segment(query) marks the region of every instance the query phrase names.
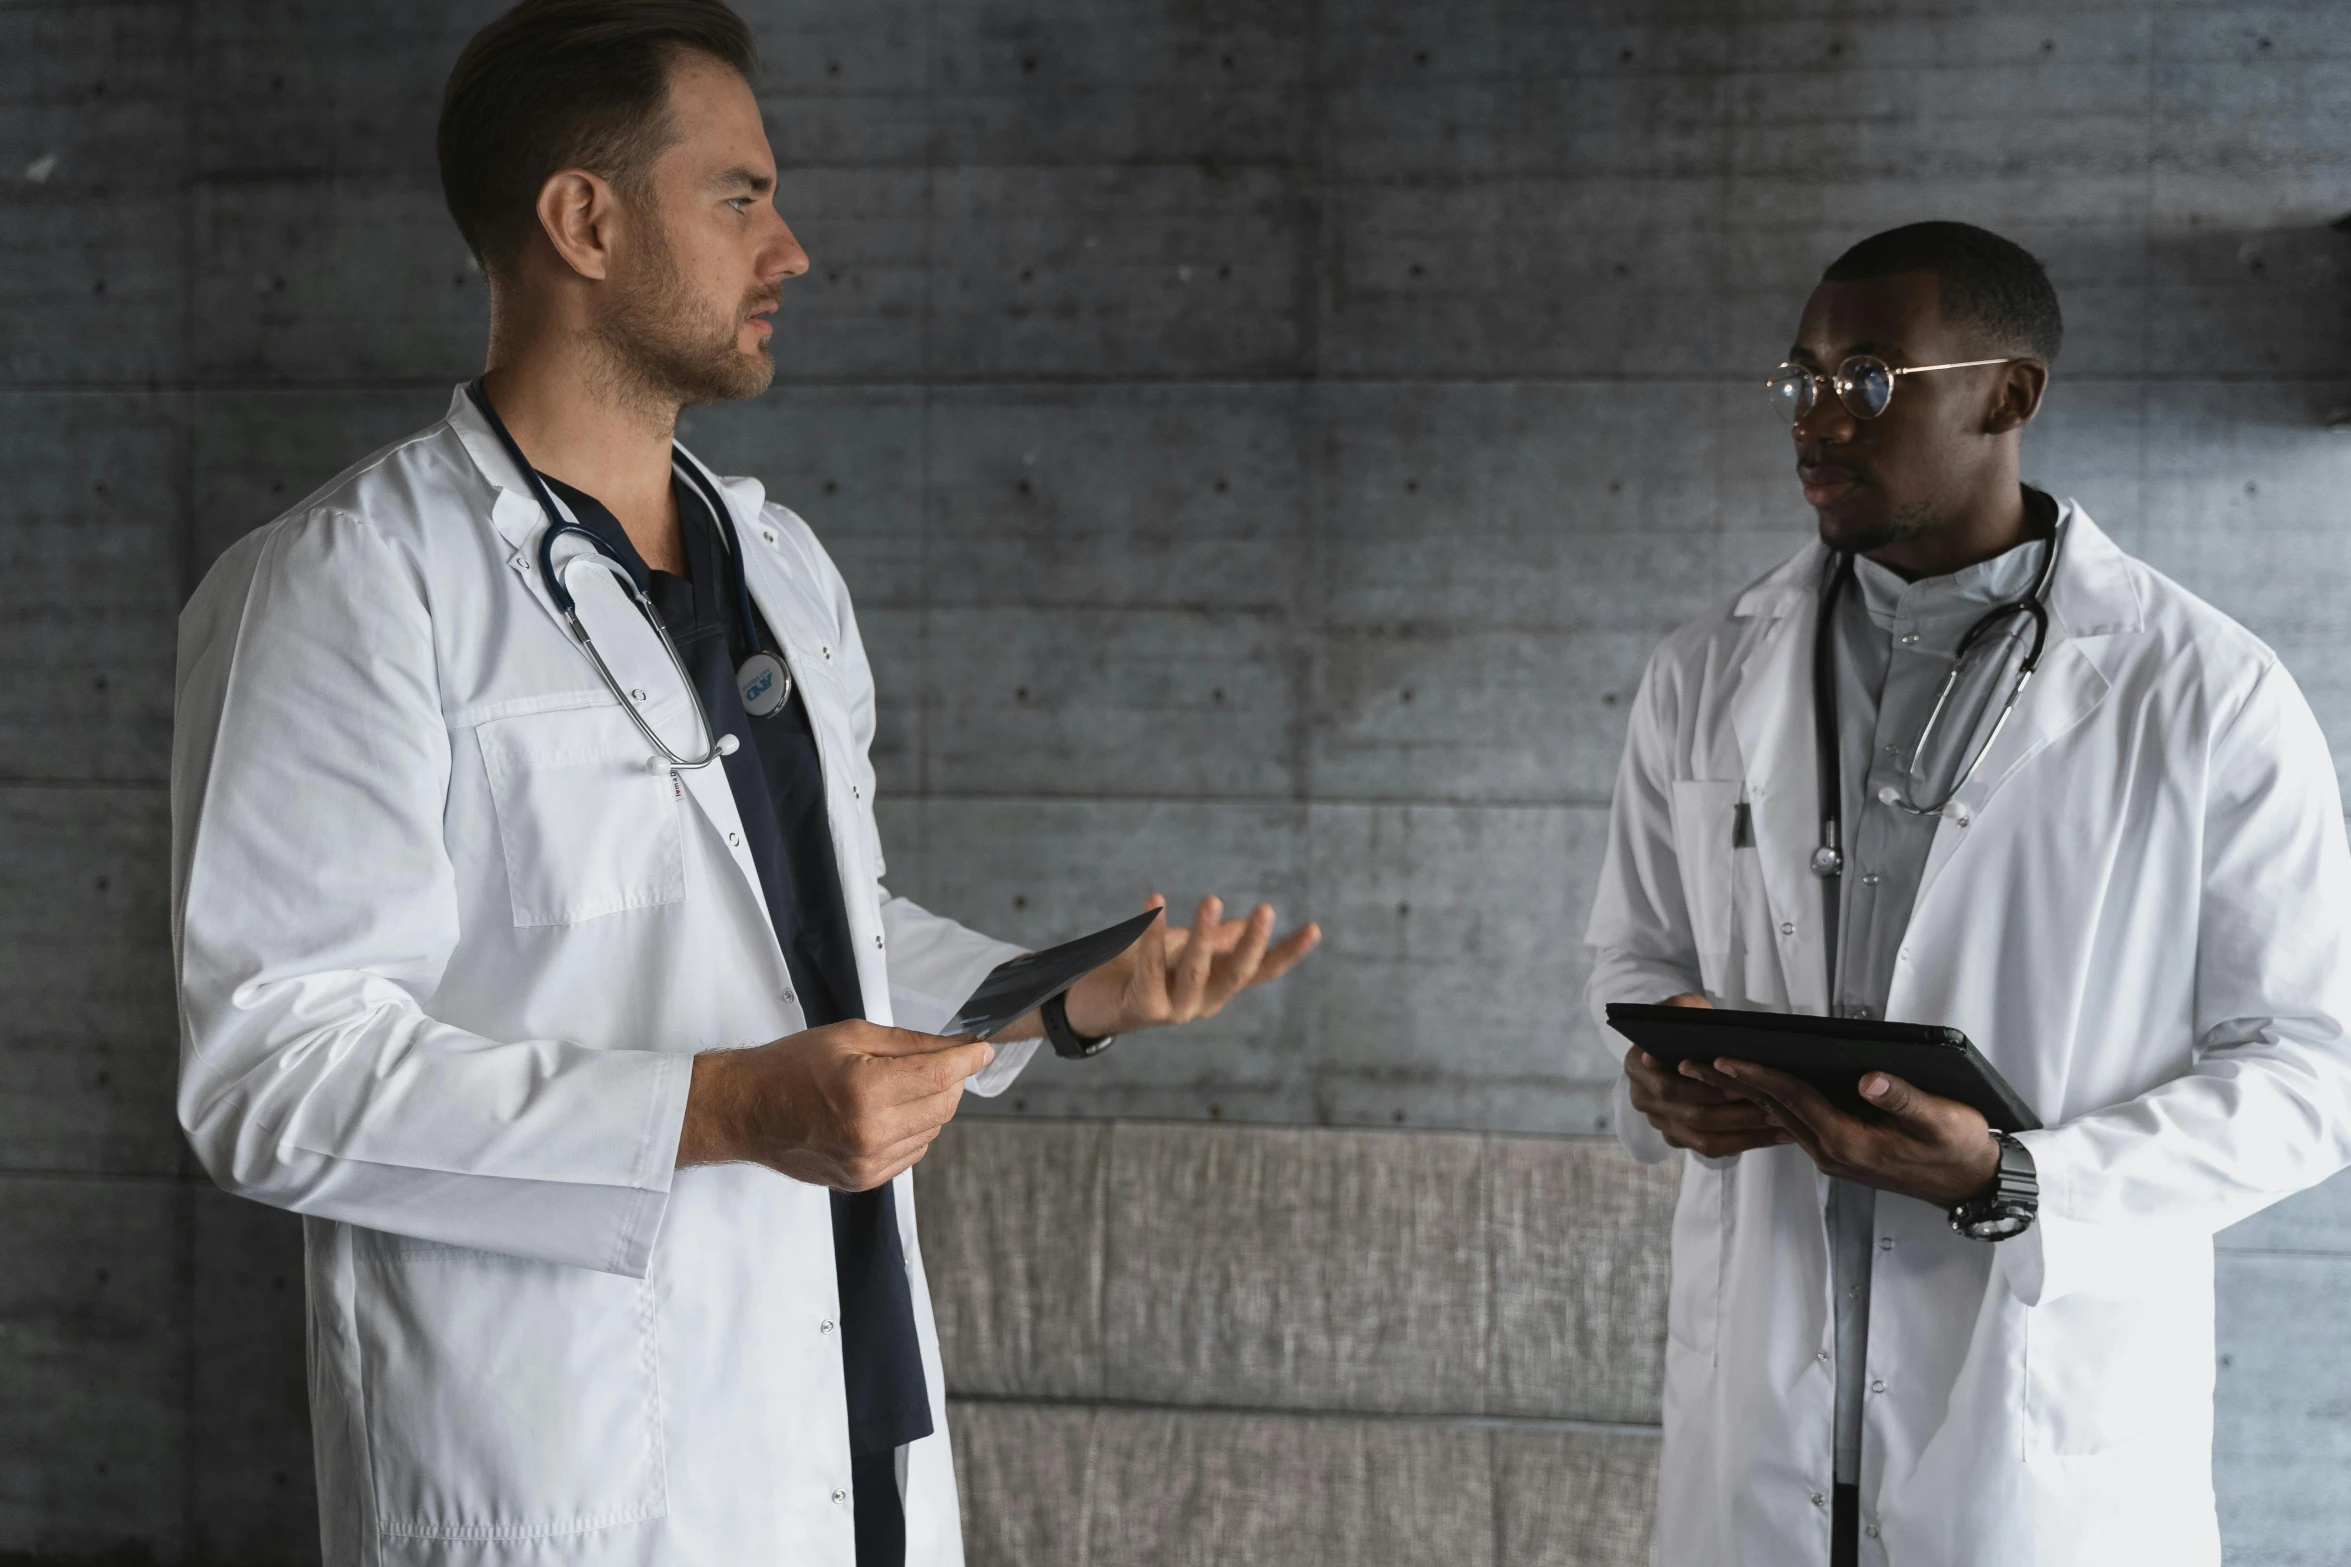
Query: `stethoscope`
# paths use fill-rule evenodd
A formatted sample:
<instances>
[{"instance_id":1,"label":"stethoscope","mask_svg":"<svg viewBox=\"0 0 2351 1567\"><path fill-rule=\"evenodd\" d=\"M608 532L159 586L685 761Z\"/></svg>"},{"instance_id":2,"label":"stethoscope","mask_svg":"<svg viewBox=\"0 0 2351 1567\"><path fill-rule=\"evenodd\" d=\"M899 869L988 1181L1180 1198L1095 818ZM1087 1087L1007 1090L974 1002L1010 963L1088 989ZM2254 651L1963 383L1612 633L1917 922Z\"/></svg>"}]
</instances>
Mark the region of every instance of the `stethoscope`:
<instances>
[{"instance_id":1,"label":"stethoscope","mask_svg":"<svg viewBox=\"0 0 2351 1567\"><path fill-rule=\"evenodd\" d=\"M467 390L509 456L525 477L549 522L536 548L539 574L554 605L610 692L657 755L651 769L700 769L740 749L736 735L718 732L671 636L645 591L599 536L563 511L498 415L479 378ZM582 620L562 572L584 563L601 567L617 579L661 643L710 743L700 757L681 756L659 735L602 656ZM781 709L792 693L792 677L784 661L766 649L747 584L747 574L730 512L711 479L693 462L673 453L673 470L685 475L709 507L732 565L738 619L753 650L736 668L736 681L747 714L760 718ZM554 562L554 546L568 534L586 539L592 552L575 555L559 571Z\"/></svg>"},{"instance_id":2,"label":"stethoscope","mask_svg":"<svg viewBox=\"0 0 2351 1567\"><path fill-rule=\"evenodd\" d=\"M1911 755L1914 759L1925 752L1943 719L1971 648L2021 613L2031 617L2031 642L1992 728L1952 784L1931 802L1912 800L1890 785L1879 792L1881 802L1918 816L1941 814L1963 789L2009 719L2039 663L2046 644L2049 621L2047 599L2072 517L2069 511L2058 518L2046 558L2027 597L1994 608L1974 622L1958 644L1953 661ZM1841 756L1835 683L1834 616L1839 598L1855 572L1852 553L1836 552L1823 590L1812 653L1818 777L1821 781L1821 835L1810 861L1812 872L1828 886L1841 876L1844 861L1841 846L1842 804Z\"/></svg>"}]
</instances>

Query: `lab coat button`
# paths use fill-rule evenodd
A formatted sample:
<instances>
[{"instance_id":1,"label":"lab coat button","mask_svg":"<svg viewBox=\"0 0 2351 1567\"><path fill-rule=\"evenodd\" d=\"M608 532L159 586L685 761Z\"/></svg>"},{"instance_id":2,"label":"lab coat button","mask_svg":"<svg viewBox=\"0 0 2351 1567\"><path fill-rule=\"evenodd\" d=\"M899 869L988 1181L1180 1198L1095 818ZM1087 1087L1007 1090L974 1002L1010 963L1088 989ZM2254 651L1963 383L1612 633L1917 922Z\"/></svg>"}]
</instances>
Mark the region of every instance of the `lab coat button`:
<instances>
[{"instance_id":1,"label":"lab coat button","mask_svg":"<svg viewBox=\"0 0 2351 1567\"><path fill-rule=\"evenodd\" d=\"M1780 934L1784 936L1794 936L1796 928L1792 922L1783 922L1779 928Z\"/></svg>"},{"instance_id":2,"label":"lab coat button","mask_svg":"<svg viewBox=\"0 0 2351 1567\"><path fill-rule=\"evenodd\" d=\"M648 699L646 691L641 688L632 688L630 695L633 700L640 703L644 702Z\"/></svg>"},{"instance_id":3,"label":"lab coat button","mask_svg":"<svg viewBox=\"0 0 2351 1567\"><path fill-rule=\"evenodd\" d=\"M1880 1250L1890 1252L1894 1247L1894 1240L1890 1237L1881 1237L1879 1242Z\"/></svg>"},{"instance_id":4,"label":"lab coat button","mask_svg":"<svg viewBox=\"0 0 2351 1567\"><path fill-rule=\"evenodd\" d=\"M1810 1494L1810 1503L1816 1507L1821 1507L1827 1505L1823 1493L1815 1492Z\"/></svg>"},{"instance_id":5,"label":"lab coat button","mask_svg":"<svg viewBox=\"0 0 2351 1567\"><path fill-rule=\"evenodd\" d=\"M1826 1350L1821 1350L1816 1353L1816 1359L1819 1363L1826 1364L1831 1360L1830 1353Z\"/></svg>"},{"instance_id":6,"label":"lab coat button","mask_svg":"<svg viewBox=\"0 0 2351 1567\"><path fill-rule=\"evenodd\" d=\"M875 939L875 944L878 949L884 946L884 938L881 934L877 933Z\"/></svg>"},{"instance_id":7,"label":"lab coat button","mask_svg":"<svg viewBox=\"0 0 2351 1567\"><path fill-rule=\"evenodd\" d=\"M1879 1538L1879 1527L1873 1523L1865 1526L1864 1531L1867 1537L1873 1540Z\"/></svg>"},{"instance_id":8,"label":"lab coat button","mask_svg":"<svg viewBox=\"0 0 2351 1567\"><path fill-rule=\"evenodd\" d=\"M830 661L832 655L829 646L825 646L820 648L821 655L825 660Z\"/></svg>"},{"instance_id":9,"label":"lab coat button","mask_svg":"<svg viewBox=\"0 0 2351 1567\"><path fill-rule=\"evenodd\" d=\"M731 847L740 847L740 839L738 834L730 832L728 836L728 841Z\"/></svg>"},{"instance_id":10,"label":"lab coat button","mask_svg":"<svg viewBox=\"0 0 2351 1567\"><path fill-rule=\"evenodd\" d=\"M762 530L762 537L765 542L772 544L775 542L775 536L772 531Z\"/></svg>"},{"instance_id":11,"label":"lab coat button","mask_svg":"<svg viewBox=\"0 0 2351 1567\"><path fill-rule=\"evenodd\" d=\"M829 1335L834 1332L836 1324L832 1319L823 1319L819 1325L819 1332L823 1335Z\"/></svg>"},{"instance_id":12,"label":"lab coat button","mask_svg":"<svg viewBox=\"0 0 2351 1567\"><path fill-rule=\"evenodd\" d=\"M1886 1389L1886 1385L1883 1380L1873 1379L1870 1385L1871 1392L1882 1394Z\"/></svg>"},{"instance_id":13,"label":"lab coat button","mask_svg":"<svg viewBox=\"0 0 2351 1567\"><path fill-rule=\"evenodd\" d=\"M793 1004L796 1000L794 993L787 989L783 992L782 999L786 1004Z\"/></svg>"},{"instance_id":14,"label":"lab coat button","mask_svg":"<svg viewBox=\"0 0 2351 1567\"><path fill-rule=\"evenodd\" d=\"M837 1505L844 1504L849 1500L849 1491L837 1488L831 1494L831 1501Z\"/></svg>"}]
</instances>

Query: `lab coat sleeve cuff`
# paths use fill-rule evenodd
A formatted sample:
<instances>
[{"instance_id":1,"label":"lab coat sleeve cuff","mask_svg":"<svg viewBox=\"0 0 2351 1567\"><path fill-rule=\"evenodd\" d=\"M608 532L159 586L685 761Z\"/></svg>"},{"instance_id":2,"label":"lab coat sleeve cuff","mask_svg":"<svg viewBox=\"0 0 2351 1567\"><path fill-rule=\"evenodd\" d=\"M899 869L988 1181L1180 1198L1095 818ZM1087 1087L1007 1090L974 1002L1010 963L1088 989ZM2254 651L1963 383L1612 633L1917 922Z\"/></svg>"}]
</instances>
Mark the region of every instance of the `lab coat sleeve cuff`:
<instances>
[{"instance_id":1,"label":"lab coat sleeve cuff","mask_svg":"<svg viewBox=\"0 0 2351 1567\"><path fill-rule=\"evenodd\" d=\"M615 1234L611 1272L642 1279L648 1271L676 1172L677 1158L690 1092L694 1056L687 1054L663 1054L646 1106L646 1129L638 1153L638 1167L633 1200L627 1205Z\"/></svg>"},{"instance_id":2,"label":"lab coat sleeve cuff","mask_svg":"<svg viewBox=\"0 0 2351 1567\"><path fill-rule=\"evenodd\" d=\"M1614 1123L1619 1141L1636 1161L1645 1165L1661 1163L1670 1157L1673 1150L1653 1124L1632 1106L1629 1095L1629 1080L1620 1070L1614 1092Z\"/></svg>"},{"instance_id":3,"label":"lab coat sleeve cuff","mask_svg":"<svg viewBox=\"0 0 2351 1567\"><path fill-rule=\"evenodd\" d=\"M1036 1054L1044 1042L1038 1038L996 1043L996 1058L987 1066L966 1081L966 1091L984 1098L993 1098L1004 1092Z\"/></svg>"}]
</instances>

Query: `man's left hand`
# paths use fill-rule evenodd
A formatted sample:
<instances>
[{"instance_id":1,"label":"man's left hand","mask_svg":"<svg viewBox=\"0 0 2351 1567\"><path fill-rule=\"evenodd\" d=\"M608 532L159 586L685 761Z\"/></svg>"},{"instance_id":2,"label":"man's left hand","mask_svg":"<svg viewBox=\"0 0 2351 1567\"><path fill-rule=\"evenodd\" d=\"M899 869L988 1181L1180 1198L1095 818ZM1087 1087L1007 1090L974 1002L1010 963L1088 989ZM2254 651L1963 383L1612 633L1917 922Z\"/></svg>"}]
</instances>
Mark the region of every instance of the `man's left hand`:
<instances>
[{"instance_id":1,"label":"man's left hand","mask_svg":"<svg viewBox=\"0 0 2351 1567\"><path fill-rule=\"evenodd\" d=\"M1801 1078L1753 1063L1726 1059L1712 1063L1684 1062L1682 1073L1752 1100L1807 1153L1822 1173L1946 1207L1982 1194L1997 1178L2000 1151L1984 1116L1964 1104L1924 1092L1885 1072L1871 1072L1860 1078L1859 1093L1882 1116L1873 1123L1847 1113Z\"/></svg>"},{"instance_id":2,"label":"man's left hand","mask_svg":"<svg viewBox=\"0 0 2351 1567\"><path fill-rule=\"evenodd\" d=\"M1261 903L1245 918L1225 919L1219 898L1203 898L1191 927L1171 926L1163 913L1124 955L1076 982L1064 1001L1071 1029L1090 1038L1200 1020L1217 1014L1239 991L1280 978L1320 942L1320 927L1308 923L1274 943L1275 911ZM1165 899L1154 894L1146 906L1165 910ZM1028 1019L1001 1037L1022 1037Z\"/></svg>"}]
</instances>

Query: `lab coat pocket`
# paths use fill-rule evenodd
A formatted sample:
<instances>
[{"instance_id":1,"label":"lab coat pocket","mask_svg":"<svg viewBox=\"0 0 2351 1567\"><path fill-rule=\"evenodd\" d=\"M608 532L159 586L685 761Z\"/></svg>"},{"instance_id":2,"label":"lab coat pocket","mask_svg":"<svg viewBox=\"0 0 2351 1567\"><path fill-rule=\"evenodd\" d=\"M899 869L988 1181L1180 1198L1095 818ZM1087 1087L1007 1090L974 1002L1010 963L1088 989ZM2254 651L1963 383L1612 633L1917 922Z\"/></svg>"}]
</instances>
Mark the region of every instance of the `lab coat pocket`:
<instances>
[{"instance_id":1,"label":"lab coat pocket","mask_svg":"<svg viewBox=\"0 0 2351 1567\"><path fill-rule=\"evenodd\" d=\"M1703 986L1711 997L1729 995L1728 971L1735 919L1735 874L1734 835L1742 786L1738 781L1674 780L1670 805L1675 849L1690 928L1696 945Z\"/></svg>"},{"instance_id":2,"label":"lab coat pocket","mask_svg":"<svg viewBox=\"0 0 2351 1567\"><path fill-rule=\"evenodd\" d=\"M621 911L679 903L684 899L683 833L676 785L668 772L648 769L649 748L617 706L602 705L492 720L476 729L510 887L513 922L521 927L566 925Z\"/></svg>"},{"instance_id":3,"label":"lab coat pocket","mask_svg":"<svg viewBox=\"0 0 2351 1567\"><path fill-rule=\"evenodd\" d=\"M619 1526L665 1515L666 1480L651 1282L463 1248L421 1245L379 1235L358 1250L357 1332L378 1529L383 1536L470 1541L545 1539Z\"/></svg>"}]
</instances>

